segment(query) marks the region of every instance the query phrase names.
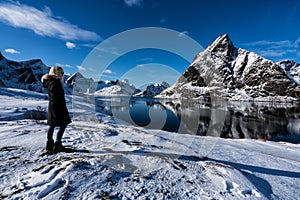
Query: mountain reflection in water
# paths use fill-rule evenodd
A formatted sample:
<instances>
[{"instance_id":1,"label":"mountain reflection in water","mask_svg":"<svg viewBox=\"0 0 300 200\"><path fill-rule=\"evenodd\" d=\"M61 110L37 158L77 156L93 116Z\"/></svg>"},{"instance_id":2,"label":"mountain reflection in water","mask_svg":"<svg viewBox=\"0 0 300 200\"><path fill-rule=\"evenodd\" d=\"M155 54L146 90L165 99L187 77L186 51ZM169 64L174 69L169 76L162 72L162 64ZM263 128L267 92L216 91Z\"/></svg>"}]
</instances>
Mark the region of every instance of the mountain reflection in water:
<instances>
[{"instance_id":1,"label":"mountain reflection in water","mask_svg":"<svg viewBox=\"0 0 300 200\"><path fill-rule=\"evenodd\" d=\"M187 134L206 136L218 136L224 138L229 138L238 139L245 138L260 139L278 141L286 141L296 143L300 143L300 109L299 104L258 103L242 102L226 102L224 106L212 105L208 102L202 102L194 100L181 100L159 99L132 97L111 97L107 98L96 98L96 112L106 113L114 116L118 123L126 122L134 125L152 129L158 129Z\"/></svg>"}]
</instances>

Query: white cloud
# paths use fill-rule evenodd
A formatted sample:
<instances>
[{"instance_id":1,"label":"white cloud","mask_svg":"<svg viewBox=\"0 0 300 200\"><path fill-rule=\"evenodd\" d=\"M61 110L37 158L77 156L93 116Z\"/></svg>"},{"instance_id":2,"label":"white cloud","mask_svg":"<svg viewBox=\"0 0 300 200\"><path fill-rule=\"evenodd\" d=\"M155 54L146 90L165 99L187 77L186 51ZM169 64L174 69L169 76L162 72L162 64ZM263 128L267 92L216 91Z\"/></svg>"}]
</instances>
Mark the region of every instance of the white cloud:
<instances>
[{"instance_id":1,"label":"white cloud","mask_svg":"<svg viewBox=\"0 0 300 200\"><path fill-rule=\"evenodd\" d=\"M54 65L59 66L60 66L64 68L74 68L69 64L65 64L57 63Z\"/></svg>"},{"instance_id":2,"label":"white cloud","mask_svg":"<svg viewBox=\"0 0 300 200\"><path fill-rule=\"evenodd\" d=\"M71 65L67 64L63 65L67 68L73 68Z\"/></svg>"},{"instance_id":3,"label":"white cloud","mask_svg":"<svg viewBox=\"0 0 300 200\"><path fill-rule=\"evenodd\" d=\"M15 54L20 54L20 52L14 49L10 48L6 49L5 50L6 53Z\"/></svg>"},{"instance_id":4,"label":"white cloud","mask_svg":"<svg viewBox=\"0 0 300 200\"><path fill-rule=\"evenodd\" d=\"M63 40L70 40L93 41L98 41L102 38L94 32L84 30L64 20L60 17L54 16L51 11L50 7L46 7L43 11L30 6L25 5L18 3L0 3L0 21L14 27L21 28L29 29L38 35L45 36L62 39Z\"/></svg>"},{"instance_id":5,"label":"white cloud","mask_svg":"<svg viewBox=\"0 0 300 200\"><path fill-rule=\"evenodd\" d=\"M284 57L298 58L297 52L299 51L300 38L298 38L298 39L294 41L288 40L275 41L265 40L256 41L248 43L243 43L239 45L242 47L255 52L264 57L267 57L277 59L285 59Z\"/></svg>"},{"instance_id":6,"label":"white cloud","mask_svg":"<svg viewBox=\"0 0 300 200\"><path fill-rule=\"evenodd\" d=\"M258 54L264 57L281 57L287 53L285 51L277 50L260 50L259 49Z\"/></svg>"},{"instance_id":7,"label":"white cloud","mask_svg":"<svg viewBox=\"0 0 300 200\"><path fill-rule=\"evenodd\" d=\"M298 48L300 43L300 36L295 42L295 47Z\"/></svg>"},{"instance_id":8,"label":"white cloud","mask_svg":"<svg viewBox=\"0 0 300 200\"><path fill-rule=\"evenodd\" d=\"M181 32L177 35L180 37L182 37L188 35L189 32L188 31L185 31Z\"/></svg>"},{"instance_id":9,"label":"white cloud","mask_svg":"<svg viewBox=\"0 0 300 200\"><path fill-rule=\"evenodd\" d=\"M144 63L150 63L155 61L155 59L151 57L147 57L139 59L138 58L137 62Z\"/></svg>"},{"instance_id":10,"label":"white cloud","mask_svg":"<svg viewBox=\"0 0 300 200\"><path fill-rule=\"evenodd\" d=\"M125 4L130 7L135 7L133 6L139 7L143 5L143 0L124 0Z\"/></svg>"},{"instance_id":11,"label":"white cloud","mask_svg":"<svg viewBox=\"0 0 300 200\"><path fill-rule=\"evenodd\" d=\"M92 72L96 72L95 68L89 67L88 70Z\"/></svg>"},{"instance_id":12,"label":"white cloud","mask_svg":"<svg viewBox=\"0 0 300 200\"><path fill-rule=\"evenodd\" d=\"M122 54L118 52L118 49L113 47L109 48L101 48L97 46L95 49L96 50L100 51L104 53L111 54L112 55L121 56Z\"/></svg>"},{"instance_id":13,"label":"white cloud","mask_svg":"<svg viewBox=\"0 0 300 200\"><path fill-rule=\"evenodd\" d=\"M292 42L288 40L278 41L274 41L263 40L259 41L252 42L248 43L244 43L240 45L247 46L269 46L271 48L277 48L288 47L292 47L294 46L293 42Z\"/></svg>"},{"instance_id":14,"label":"white cloud","mask_svg":"<svg viewBox=\"0 0 300 200\"><path fill-rule=\"evenodd\" d=\"M76 48L76 44L75 43L67 42L66 41L66 46L69 50L70 49Z\"/></svg>"},{"instance_id":15,"label":"white cloud","mask_svg":"<svg viewBox=\"0 0 300 200\"><path fill-rule=\"evenodd\" d=\"M81 66L77 66L77 69L80 71L86 71L86 68L85 68Z\"/></svg>"},{"instance_id":16,"label":"white cloud","mask_svg":"<svg viewBox=\"0 0 300 200\"><path fill-rule=\"evenodd\" d=\"M145 66L144 64L139 64L135 67L142 68L146 67Z\"/></svg>"},{"instance_id":17,"label":"white cloud","mask_svg":"<svg viewBox=\"0 0 300 200\"><path fill-rule=\"evenodd\" d=\"M102 72L105 74L113 74L113 71L108 69L107 69Z\"/></svg>"}]
</instances>

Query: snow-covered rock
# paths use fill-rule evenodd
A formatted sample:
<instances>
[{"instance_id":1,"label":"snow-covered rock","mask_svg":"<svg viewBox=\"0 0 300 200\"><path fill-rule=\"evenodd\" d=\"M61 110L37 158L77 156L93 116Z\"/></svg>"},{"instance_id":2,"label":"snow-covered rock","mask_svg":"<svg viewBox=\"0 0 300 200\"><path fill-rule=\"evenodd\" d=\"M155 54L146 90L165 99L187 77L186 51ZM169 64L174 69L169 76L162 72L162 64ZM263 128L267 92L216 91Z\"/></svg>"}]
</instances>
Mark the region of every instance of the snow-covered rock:
<instances>
[{"instance_id":1,"label":"snow-covered rock","mask_svg":"<svg viewBox=\"0 0 300 200\"><path fill-rule=\"evenodd\" d=\"M150 130L125 124L118 124L110 116L100 115L98 121L89 121L85 119L73 121L67 128L62 141L64 145L80 150L89 150L90 153L79 152L69 153L62 152L54 155L45 155L46 134L48 127L45 120L28 119L24 113L28 110L33 110L38 105L45 107L48 102L44 99L46 95L26 90L0 88L0 99L1 103L0 112L1 131L0 138L0 176L1 180L0 189L0 199L180 199L184 200L203 199L258 199L262 200L275 199L299 199L300 171L300 145L283 142L276 142L246 139L231 140L214 137L205 137L161 131ZM66 95L66 99L69 110L73 112L71 101L73 97Z\"/></svg>"},{"instance_id":2,"label":"snow-covered rock","mask_svg":"<svg viewBox=\"0 0 300 200\"><path fill-rule=\"evenodd\" d=\"M41 77L45 74L48 73L50 68L43 63L42 60L38 59L34 59L26 61L18 62L6 59L0 52L0 86L2 87L13 88L23 89L40 92L43 92L44 90L40 81Z\"/></svg>"},{"instance_id":3,"label":"snow-covered rock","mask_svg":"<svg viewBox=\"0 0 300 200\"><path fill-rule=\"evenodd\" d=\"M41 81L41 77L45 74L49 73L50 68L43 63L41 59L35 59L24 61L19 62L6 59L0 52L0 87L11 88L22 89L34 91L42 93L47 93L47 91L42 85ZM65 85L64 89L66 94L72 94L72 87L68 87L71 85ZM69 76L65 74L63 79L68 80Z\"/></svg>"},{"instance_id":4,"label":"snow-covered rock","mask_svg":"<svg viewBox=\"0 0 300 200\"><path fill-rule=\"evenodd\" d=\"M103 81L101 80L97 82L96 82L91 78L87 78L83 76L80 72L76 72L66 80L66 82L69 86L73 88L73 93L74 95L74 91L77 95L82 94L88 94L98 96L110 96L121 95L130 96L138 92L134 85L129 83L129 80L125 79L126 80L118 80L114 81L110 80Z\"/></svg>"},{"instance_id":5,"label":"snow-covered rock","mask_svg":"<svg viewBox=\"0 0 300 200\"><path fill-rule=\"evenodd\" d=\"M234 46L227 34L220 36L202 52L197 55L192 63L174 85L160 94L158 97L167 97L176 98L180 97L187 98L209 98L213 95L222 96L230 100L245 100L268 101L280 101L295 100L300 98L300 86L292 81L290 79L282 68L277 64L260 56L253 52L248 51Z\"/></svg>"},{"instance_id":6,"label":"snow-covered rock","mask_svg":"<svg viewBox=\"0 0 300 200\"><path fill-rule=\"evenodd\" d=\"M276 63L277 64L283 68L286 72L286 73L290 79L299 84L300 84L300 64L295 62L296 61L288 60L284 60Z\"/></svg>"},{"instance_id":7,"label":"snow-covered rock","mask_svg":"<svg viewBox=\"0 0 300 200\"><path fill-rule=\"evenodd\" d=\"M67 85L73 89L73 93L74 91L77 95L78 93L85 94L89 94L94 93L95 90L97 85L92 78L86 78L79 72L77 72L72 75L65 81Z\"/></svg>"},{"instance_id":8,"label":"snow-covered rock","mask_svg":"<svg viewBox=\"0 0 300 200\"><path fill-rule=\"evenodd\" d=\"M149 97L153 97L160 94L163 91L170 86L169 85L169 84L165 82L161 82L163 83L157 83L148 85L145 90L142 91L134 95L135 96Z\"/></svg>"},{"instance_id":9,"label":"snow-covered rock","mask_svg":"<svg viewBox=\"0 0 300 200\"><path fill-rule=\"evenodd\" d=\"M104 81L99 81L96 90L95 95L98 96L112 96L121 95L130 96L138 92L137 91L137 90L133 84L130 84L128 80L126 79L124 80L120 80L112 81L108 80Z\"/></svg>"}]
</instances>

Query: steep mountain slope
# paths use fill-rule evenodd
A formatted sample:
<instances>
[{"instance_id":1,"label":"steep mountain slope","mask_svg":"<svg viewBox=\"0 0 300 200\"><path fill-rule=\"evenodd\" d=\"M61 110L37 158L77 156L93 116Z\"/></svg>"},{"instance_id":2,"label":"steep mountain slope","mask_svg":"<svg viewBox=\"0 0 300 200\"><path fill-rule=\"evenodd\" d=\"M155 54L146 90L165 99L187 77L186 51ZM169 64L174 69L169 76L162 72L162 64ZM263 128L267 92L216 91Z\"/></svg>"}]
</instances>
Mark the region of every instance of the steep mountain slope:
<instances>
[{"instance_id":1,"label":"steep mountain slope","mask_svg":"<svg viewBox=\"0 0 300 200\"><path fill-rule=\"evenodd\" d=\"M299 84L300 84L300 64L295 62L296 61L288 60L284 60L276 63L277 64L283 68L286 72L286 73L290 79Z\"/></svg>"},{"instance_id":2,"label":"steep mountain slope","mask_svg":"<svg viewBox=\"0 0 300 200\"><path fill-rule=\"evenodd\" d=\"M299 85L290 80L290 79L282 68L273 62L262 57L253 52L248 51L234 46L227 34L220 36L202 52L197 55L192 63L174 85L161 93L158 97L167 97L176 98L180 97L187 98L209 98L215 95L224 97L230 100L246 100L269 101L285 101L300 98L300 89Z\"/></svg>"},{"instance_id":3,"label":"steep mountain slope","mask_svg":"<svg viewBox=\"0 0 300 200\"><path fill-rule=\"evenodd\" d=\"M130 84L128 80L126 79L124 80L120 80L112 81L106 80L108 81L99 81L96 90L95 95L100 96L110 96L121 95L130 96L136 93L137 90L133 84Z\"/></svg>"},{"instance_id":4,"label":"steep mountain slope","mask_svg":"<svg viewBox=\"0 0 300 200\"><path fill-rule=\"evenodd\" d=\"M0 51L0 86L2 87L6 87L23 89L41 92L43 92L42 83L41 85L40 79L43 74L48 73L49 69L40 59L35 59L26 61L18 62L9 60L4 57Z\"/></svg>"},{"instance_id":5,"label":"steep mountain slope","mask_svg":"<svg viewBox=\"0 0 300 200\"><path fill-rule=\"evenodd\" d=\"M145 90L142 91L134 95L134 96L147 97L153 97L159 94L167 88L169 87L169 84L165 82L161 82L163 83L157 83L148 85L145 89Z\"/></svg>"}]
</instances>

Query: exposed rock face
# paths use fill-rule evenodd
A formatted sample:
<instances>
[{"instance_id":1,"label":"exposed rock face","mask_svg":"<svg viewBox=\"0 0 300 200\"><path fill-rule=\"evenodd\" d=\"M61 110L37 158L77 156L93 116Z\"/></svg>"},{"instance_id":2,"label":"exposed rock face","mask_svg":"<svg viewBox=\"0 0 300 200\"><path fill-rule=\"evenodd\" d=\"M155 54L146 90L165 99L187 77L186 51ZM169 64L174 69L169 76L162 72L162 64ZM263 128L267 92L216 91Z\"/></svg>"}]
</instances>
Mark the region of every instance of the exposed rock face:
<instances>
[{"instance_id":1,"label":"exposed rock face","mask_svg":"<svg viewBox=\"0 0 300 200\"><path fill-rule=\"evenodd\" d=\"M43 92L43 88L40 79L45 73L48 73L49 69L40 59L34 59L32 60L19 62L8 60L0 53L0 77L1 81L0 86L3 87L7 87L23 89L36 91L41 92Z\"/></svg>"},{"instance_id":2,"label":"exposed rock face","mask_svg":"<svg viewBox=\"0 0 300 200\"><path fill-rule=\"evenodd\" d=\"M279 101L284 101L288 99L300 99L300 89L299 85L291 80L283 69L277 64L260 56L253 52L246 51L246 50L234 47L233 43L225 33L219 37L202 52L197 55L192 63L174 85L160 94L159 97L170 97L175 98L179 97L188 98L209 98L212 94L225 97L230 100L247 100L268 101L272 100Z\"/></svg>"},{"instance_id":3,"label":"exposed rock face","mask_svg":"<svg viewBox=\"0 0 300 200\"><path fill-rule=\"evenodd\" d=\"M99 81L97 84L96 91L94 94L98 96L116 96L120 95L121 96L130 96L138 92L134 85L129 83L129 80L125 79L123 80L119 80L113 81L109 80L105 81Z\"/></svg>"},{"instance_id":4,"label":"exposed rock face","mask_svg":"<svg viewBox=\"0 0 300 200\"><path fill-rule=\"evenodd\" d=\"M1 52L0 53L0 61L4 58Z\"/></svg>"},{"instance_id":5,"label":"exposed rock face","mask_svg":"<svg viewBox=\"0 0 300 200\"><path fill-rule=\"evenodd\" d=\"M165 82L161 82L163 83L158 84L160 83L151 84L146 87L146 89L134 95L135 96L149 97L153 97L159 94L167 88L169 87L169 84Z\"/></svg>"},{"instance_id":6,"label":"exposed rock face","mask_svg":"<svg viewBox=\"0 0 300 200\"><path fill-rule=\"evenodd\" d=\"M96 83L92 78L86 78L79 72L74 73L74 74L67 78L65 82L68 87L68 90L70 90L70 93L78 94L79 93L83 94L86 93L93 93L95 90L97 84Z\"/></svg>"},{"instance_id":7,"label":"exposed rock face","mask_svg":"<svg viewBox=\"0 0 300 200\"><path fill-rule=\"evenodd\" d=\"M288 77L293 81L299 84L300 84L300 64L295 62L291 60L285 60L283 61L282 61L275 63L282 67L285 71Z\"/></svg>"}]
</instances>

